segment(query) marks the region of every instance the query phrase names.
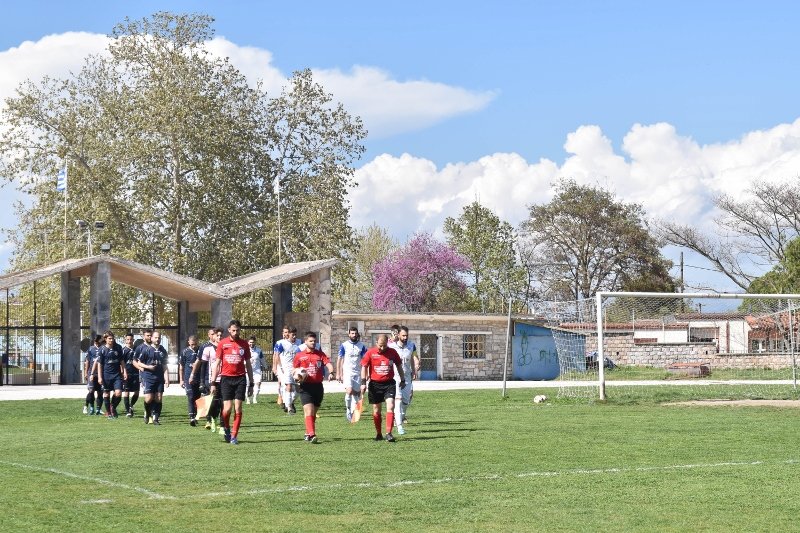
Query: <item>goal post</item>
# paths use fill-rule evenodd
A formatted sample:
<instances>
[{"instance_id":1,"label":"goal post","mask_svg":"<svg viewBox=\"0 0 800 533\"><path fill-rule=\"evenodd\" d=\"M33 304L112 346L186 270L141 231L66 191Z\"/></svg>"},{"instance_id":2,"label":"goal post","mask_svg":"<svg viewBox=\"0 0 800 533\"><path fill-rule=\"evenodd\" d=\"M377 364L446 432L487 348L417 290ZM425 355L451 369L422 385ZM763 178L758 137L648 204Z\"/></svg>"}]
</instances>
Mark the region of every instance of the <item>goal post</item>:
<instances>
[{"instance_id":1,"label":"goal post","mask_svg":"<svg viewBox=\"0 0 800 533\"><path fill-rule=\"evenodd\" d=\"M796 347L800 320L800 294L680 293L599 292L591 299L563 303L556 313L549 313L548 320L558 352L561 384L558 395L606 399L609 391L606 385L694 385L699 396L718 398L732 397L757 398L792 396L797 387Z\"/></svg>"}]
</instances>

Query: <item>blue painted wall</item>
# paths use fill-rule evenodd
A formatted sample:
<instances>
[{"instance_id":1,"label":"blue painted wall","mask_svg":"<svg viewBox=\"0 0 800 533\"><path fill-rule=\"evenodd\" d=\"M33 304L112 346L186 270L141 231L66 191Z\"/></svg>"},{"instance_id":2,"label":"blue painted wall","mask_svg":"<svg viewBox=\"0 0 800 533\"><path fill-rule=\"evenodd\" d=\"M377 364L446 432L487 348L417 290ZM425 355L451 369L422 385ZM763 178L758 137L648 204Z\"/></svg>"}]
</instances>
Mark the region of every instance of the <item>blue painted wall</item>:
<instances>
[{"instance_id":1,"label":"blue painted wall","mask_svg":"<svg viewBox=\"0 0 800 533\"><path fill-rule=\"evenodd\" d=\"M529 324L515 323L515 330L512 339L512 379L525 380L551 380L557 378L559 374L558 356L552 333L550 329Z\"/></svg>"}]
</instances>

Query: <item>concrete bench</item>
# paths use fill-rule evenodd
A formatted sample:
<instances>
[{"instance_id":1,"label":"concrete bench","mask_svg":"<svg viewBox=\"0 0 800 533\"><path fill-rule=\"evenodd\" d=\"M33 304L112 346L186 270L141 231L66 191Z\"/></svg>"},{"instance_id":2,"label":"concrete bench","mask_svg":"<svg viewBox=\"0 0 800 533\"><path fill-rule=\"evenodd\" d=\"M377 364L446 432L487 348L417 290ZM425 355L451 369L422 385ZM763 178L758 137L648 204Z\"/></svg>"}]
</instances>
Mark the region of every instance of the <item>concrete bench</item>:
<instances>
[{"instance_id":1,"label":"concrete bench","mask_svg":"<svg viewBox=\"0 0 800 533\"><path fill-rule=\"evenodd\" d=\"M673 363L667 366L666 368L669 373L680 376L695 377L704 377L710 375L710 369L708 365L701 363L683 362L685 363Z\"/></svg>"}]
</instances>

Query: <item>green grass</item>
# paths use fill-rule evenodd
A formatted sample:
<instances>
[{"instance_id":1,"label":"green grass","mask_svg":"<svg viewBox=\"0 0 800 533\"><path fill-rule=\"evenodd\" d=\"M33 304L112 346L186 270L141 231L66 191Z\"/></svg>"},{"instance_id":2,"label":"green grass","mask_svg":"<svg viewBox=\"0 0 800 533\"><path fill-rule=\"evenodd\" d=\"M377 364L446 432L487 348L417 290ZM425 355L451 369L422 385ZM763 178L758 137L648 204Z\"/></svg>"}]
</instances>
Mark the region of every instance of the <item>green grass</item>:
<instances>
[{"instance_id":1,"label":"green grass","mask_svg":"<svg viewBox=\"0 0 800 533\"><path fill-rule=\"evenodd\" d=\"M394 444L374 441L371 417L349 426L342 416L342 395L327 394L318 425L320 445L302 443L302 416L287 417L270 402L246 407L240 446L225 445L219 437L185 423L183 399L167 398L162 427L145 426L139 418L112 421L80 415L79 400L0 401L0 531L287 531L382 530L405 531L794 531L800 504L800 452L797 445L798 410L755 407L682 407L661 405L662 401L693 398L692 387L618 388L607 403L552 399L554 390L512 389L507 400L495 391L419 392L410 409L409 433ZM532 404L532 396L543 392L552 398L544 404ZM167 497L158 500L145 491ZM110 503L85 503L103 499Z\"/></svg>"},{"instance_id":2,"label":"green grass","mask_svg":"<svg viewBox=\"0 0 800 533\"><path fill-rule=\"evenodd\" d=\"M695 378L669 372L663 367L633 366L619 366L613 369L605 369L605 377L606 381L645 380L684 380L691 381ZM714 368L712 364L710 374L702 379L725 380L785 380L792 379L792 368L780 369L759 368L737 369ZM598 375L596 371L590 371L580 376L581 379L592 380L598 380Z\"/></svg>"}]
</instances>

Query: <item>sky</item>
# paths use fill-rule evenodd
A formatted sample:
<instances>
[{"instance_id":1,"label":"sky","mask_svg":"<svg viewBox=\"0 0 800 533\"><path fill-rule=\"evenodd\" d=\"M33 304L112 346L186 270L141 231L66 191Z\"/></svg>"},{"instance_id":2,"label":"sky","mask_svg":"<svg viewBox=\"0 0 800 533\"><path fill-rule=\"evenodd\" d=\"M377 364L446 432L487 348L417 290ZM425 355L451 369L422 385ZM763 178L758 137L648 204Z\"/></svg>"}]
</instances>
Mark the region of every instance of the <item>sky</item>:
<instances>
[{"instance_id":1,"label":"sky","mask_svg":"<svg viewBox=\"0 0 800 533\"><path fill-rule=\"evenodd\" d=\"M800 4L783 2L500 1L377 2L153 1L31 1L6 3L0 25L0 101L11 95L19 82L47 75L62 77L78 70L87 54L102 53L113 25L127 17L137 19L159 10L203 12L215 17L216 38L208 45L212 52L228 57L252 81L260 80L275 95L293 71L310 67L318 81L353 113L362 117L369 132L365 154L356 167L357 187L350 191L351 223L356 229L377 222L401 242L420 230L442 237L442 221L476 199L516 226L525 219L530 205L552 199L552 184L562 177L611 189L621 200L642 204L649 218L689 223L711 232L715 215L712 198L722 192L742 199L753 180L790 181L800 175L800 74L796 30ZM688 284L718 290L732 290L734 285L712 271L702 258L686 252ZM6 227L16 224L10 207L15 197L8 184L0 197L0 224ZM8 268L9 245L0 249L0 269ZM676 262L680 250L668 246L664 254Z\"/></svg>"}]
</instances>

